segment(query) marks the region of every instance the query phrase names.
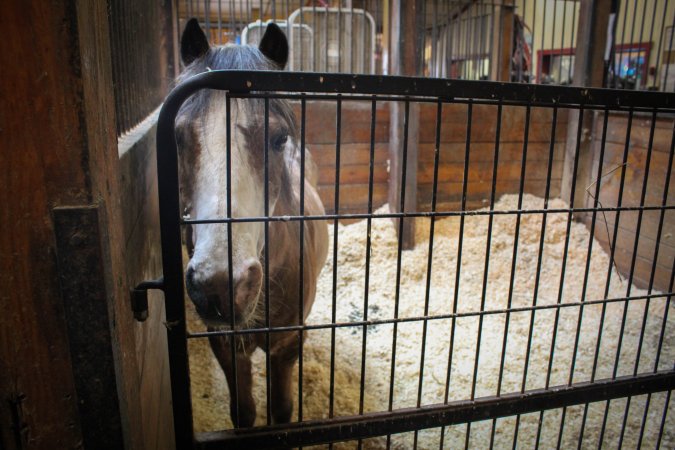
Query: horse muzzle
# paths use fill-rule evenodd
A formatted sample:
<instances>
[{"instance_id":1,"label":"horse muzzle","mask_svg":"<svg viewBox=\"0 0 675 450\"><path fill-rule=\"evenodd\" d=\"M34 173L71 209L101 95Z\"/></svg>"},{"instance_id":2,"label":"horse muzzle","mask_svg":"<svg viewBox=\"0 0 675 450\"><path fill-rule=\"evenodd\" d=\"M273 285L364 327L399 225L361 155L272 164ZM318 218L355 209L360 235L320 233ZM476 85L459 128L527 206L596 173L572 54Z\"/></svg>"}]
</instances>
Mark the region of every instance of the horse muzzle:
<instances>
[{"instance_id":1,"label":"horse muzzle","mask_svg":"<svg viewBox=\"0 0 675 450\"><path fill-rule=\"evenodd\" d=\"M249 259L239 267L235 267L232 271L234 281L232 289L230 285L229 270L208 271L189 265L186 274L186 286L188 294L195 305L197 311L206 324L210 326L225 326L240 325L249 321L256 308L262 285L262 267L259 261L254 259ZM234 297L234 302L229 301L232 293Z\"/></svg>"}]
</instances>

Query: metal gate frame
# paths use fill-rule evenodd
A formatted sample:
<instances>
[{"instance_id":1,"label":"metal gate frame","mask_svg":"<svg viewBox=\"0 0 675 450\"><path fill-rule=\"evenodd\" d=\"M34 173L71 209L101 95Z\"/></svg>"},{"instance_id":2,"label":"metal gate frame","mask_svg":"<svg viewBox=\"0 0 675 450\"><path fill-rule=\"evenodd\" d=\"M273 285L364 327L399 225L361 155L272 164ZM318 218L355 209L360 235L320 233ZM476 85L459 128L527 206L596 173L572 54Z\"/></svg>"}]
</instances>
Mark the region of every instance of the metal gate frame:
<instances>
[{"instance_id":1,"label":"metal gate frame","mask_svg":"<svg viewBox=\"0 0 675 450\"><path fill-rule=\"evenodd\" d=\"M157 130L157 155L163 271L163 280L141 283L136 293L152 288L164 290L165 298L175 436L177 448L239 448L254 448L307 445L357 439L508 416L628 396L675 389L675 368L645 374L586 382L427 406L324 420L195 434L193 430L189 375L181 239L181 226L191 222L182 219L179 203L178 161L174 127L175 118L184 101L200 89L227 90L231 96L254 96L272 92L301 93L303 99L330 99L334 95L349 94L367 100L383 100L453 102L469 99L476 103L524 106L542 106L590 110L675 112L675 94L474 81L313 73L227 71L210 71L193 77L175 88L167 98L160 112ZM328 214L320 217L299 216L258 218L262 220L306 220L373 217L373 214ZM641 207L571 208L566 212L669 210L675 206ZM468 215L470 211L393 213L378 217L440 217ZM134 311L141 317L147 309L147 300L135 295ZM560 308L564 305L533 306L524 310ZM290 330L312 329L317 326L283 327ZM603 303L629 300L621 298L597 301ZM658 297L667 297L667 309L672 296L671 291ZM365 321L357 325L370 325L380 321ZM518 308L498 311L502 313L523 310ZM480 310L477 315L494 314ZM453 312L448 318L462 316Z\"/></svg>"}]
</instances>

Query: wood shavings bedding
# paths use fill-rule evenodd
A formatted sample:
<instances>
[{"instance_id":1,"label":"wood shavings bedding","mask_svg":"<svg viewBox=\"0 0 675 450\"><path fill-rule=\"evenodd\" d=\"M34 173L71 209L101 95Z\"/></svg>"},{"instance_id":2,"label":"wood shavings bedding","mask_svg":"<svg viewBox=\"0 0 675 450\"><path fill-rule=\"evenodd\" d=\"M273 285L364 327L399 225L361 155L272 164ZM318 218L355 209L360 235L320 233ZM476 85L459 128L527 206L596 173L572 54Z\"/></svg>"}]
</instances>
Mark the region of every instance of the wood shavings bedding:
<instances>
[{"instance_id":1,"label":"wood shavings bedding","mask_svg":"<svg viewBox=\"0 0 675 450\"><path fill-rule=\"evenodd\" d=\"M529 330L532 334L525 389L534 389L568 383L576 333L579 327L579 340L572 382L590 381L603 305L587 305L579 326L579 307L537 310L531 329L531 311L513 312L509 318L501 393L519 392L522 386ZM426 293L430 219L417 219L416 248L402 252L400 289L398 295L398 317L413 317L437 315L453 313L460 220L456 216L435 222L429 299ZM493 215L487 283L483 289L489 216L469 216L465 219L456 312L486 311L508 308L516 219L515 215ZM459 317L455 321L448 401L467 399L474 388L476 398L497 394L506 313L483 316L475 389L473 385L479 320L477 316ZM590 233L584 225L571 221L567 257L563 258L568 224L567 213L547 215L537 297L537 305L580 302L583 287ZM338 226L336 322L348 322L364 320L367 221ZM633 300L625 310L625 302L607 303L602 330L595 378L611 378L620 341L617 376L633 374L647 300ZM195 429L201 431L230 428L228 392L224 377L205 340L189 340ZM373 219L368 295L368 320L393 319L396 301L397 235L390 219ZM363 326L336 329L334 416L359 414ZM309 331L305 340L303 378L303 420L328 418L331 330ZM364 413L388 410L394 325L381 323L367 327L366 342ZM393 409L417 405L424 321L397 325ZM421 405L444 402L453 319L427 320ZM522 214L511 302L511 308L530 307L534 297L542 220L542 214ZM663 328L665 297L650 300L639 363L639 372L653 371L660 335L664 333L659 369L671 368L675 359L673 310ZM316 301L307 322L314 325L332 322L333 248L319 280ZM597 242L593 242L585 300L603 299L610 259ZM642 444L649 448L655 447L667 394L652 394ZM623 439L627 446L636 448L647 396L632 398ZM627 400L621 398L611 402L602 445L617 446ZM258 349L254 355L254 394L258 408L258 424L265 423L265 354ZM583 448L597 448L605 402L590 405L584 431ZM577 446L584 406L567 408L561 447ZM557 443L562 409L544 413L540 441L544 449ZM521 416L517 442L524 448L534 448L540 414ZM495 448L512 448L516 417L497 420L494 441ZM646 295L646 291L630 286L613 269L607 298ZM489 444L492 425L490 421L471 424L470 446L478 448ZM466 425L449 427L445 433L445 448L464 447ZM418 449L439 448L440 428L418 433ZM674 408L671 404L661 446L668 448L675 446ZM413 432L392 436L392 448L412 448ZM518 195L503 195L494 210L517 210ZM542 198L524 195L522 210L543 208ZM364 448L384 448L384 438L365 440ZM568 208L567 203L557 199L549 202L549 209ZM190 329L203 329L194 313L190 312ZM550 375L547 379L552 340L556 336ZM623 337L619 339L624 310L627 316ZM564 259L565 267L562 293L558 293ZM336 448L354 448L354 443L341 443ZM332 245L334 225L329 224ZM377 212L388 212L386 205ZM557 314L558 327L553 334Z\"/></svg>"}]
</instances>

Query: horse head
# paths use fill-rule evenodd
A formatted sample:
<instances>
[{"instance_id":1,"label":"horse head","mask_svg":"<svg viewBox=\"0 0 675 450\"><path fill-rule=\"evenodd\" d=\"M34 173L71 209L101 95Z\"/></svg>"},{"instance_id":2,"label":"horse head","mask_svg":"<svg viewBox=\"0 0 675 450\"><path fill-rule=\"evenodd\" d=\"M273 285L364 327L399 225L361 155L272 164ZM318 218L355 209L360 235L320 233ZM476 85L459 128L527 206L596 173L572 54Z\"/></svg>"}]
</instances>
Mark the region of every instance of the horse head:
<instances>
[{"instance_id":1,"label":"horse head","mask_svg":"<svg viewBox=\"0 0 675 450\"><path fill-rule=\"evenodd\" d=\"M287 102L271 98L267 104L261 99L228 99L223 91L201 90L184 104L176 119L176 133L180 160L181 202L191 218L202 219L261 217L273 213L276 203L288 192L289 172L285 160L297 150L297 129L293 113ZM232 324L242 325L260 317L260 300L263 287L264 222L240 222L234 224L216 223L192 225L185 237L190 256L186 272L187 292L204 322L213 327L225 327ZM196 19L190 19L181 38L181 58L186 67L178 81L208 70L231 69L256 70L280 70L285 66L288 56L288 44L284 34L275 24L269 24L258 47L233 45L211 47Z\"/></svg>"}]
</instances>

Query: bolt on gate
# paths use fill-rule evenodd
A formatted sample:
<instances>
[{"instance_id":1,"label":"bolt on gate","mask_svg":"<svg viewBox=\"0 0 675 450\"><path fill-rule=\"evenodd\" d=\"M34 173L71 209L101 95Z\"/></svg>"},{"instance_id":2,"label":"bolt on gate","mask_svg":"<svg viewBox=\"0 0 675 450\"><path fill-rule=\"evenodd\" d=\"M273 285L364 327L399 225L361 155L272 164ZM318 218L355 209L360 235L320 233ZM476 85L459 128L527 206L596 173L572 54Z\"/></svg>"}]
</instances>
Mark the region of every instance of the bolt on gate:
<instances>
[{"instance_id":1,"label":"bolt on gate","mask_svg":"<svg viewBox=\"0 0 675 450\"><path fill-rule=\"evenodd\" d=\"M671 312L675 268L669 240L673 222L672 171L675 142L675 94L472 81L310 73L213 71L197 75L174 88L161 110L156 136L164 279L140 288L161 287L165 294L175 432L179 448L242 448L293 447L349 441L366 448L433 448L525 446L592 447L621 444L668 448L675 442L671 396L675 381L675 324ZM181 105L200 89L219 89L230 99L263 100L265 107L264 136L269 136L271 99L285 99L296 105L302 171L310 167L304 153L316 129L335 137L330 145L316 145L319 152L331 148L329 156L314 157L320 168L333 166L329 175L318 174L329 194L322 194L327 214L310 216L301 207L296 215L247 217L186 217L179 199L178 159L174 123ZM313 309L306 322L282 327L271 326L269 304L264 318L247 328L199 329L187 325L181 229L221 222L230 230L236 224L263 223L267 239L270 224L281 221L303 224L318 220L328 223L331 245ZM189 343L219 336L268 336L284 332L296 332L299 357L294 385L294 418L289 424L271 424L269 355L260 358L260 418L255 427L195 430L195 396L189 381L202 369L189 363ZM386 168L377 136L388 126L377 108L395 103L402 107L404 138L397 149L400 164ZM342 208L351 194L345 160L362 161L367 173L366 200L361 210ZM400 173L398 204L387 208L378 193L378 171ZM366 146L358 149L341 139L349 126L365 128ZM409 153L420 160L415 191L406 193ZM405 222L415 223L416 247L405 250L401 237ZM408 142L409 114L419 107L419 142ZM320 121L310 111L315 103L334 112ZM350 103L360 103L357 121L342 116ZM575 136L565 136L568 122L579 121ZM582 130L585 115L593 116L593 130ZM268 285L268 264L264 264L264 287ZM416 209L407 206L412 196L417 196ZM148 305L134 303L140 315Z\"/></svg>"}]
</instances>

